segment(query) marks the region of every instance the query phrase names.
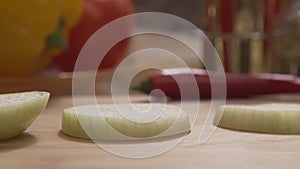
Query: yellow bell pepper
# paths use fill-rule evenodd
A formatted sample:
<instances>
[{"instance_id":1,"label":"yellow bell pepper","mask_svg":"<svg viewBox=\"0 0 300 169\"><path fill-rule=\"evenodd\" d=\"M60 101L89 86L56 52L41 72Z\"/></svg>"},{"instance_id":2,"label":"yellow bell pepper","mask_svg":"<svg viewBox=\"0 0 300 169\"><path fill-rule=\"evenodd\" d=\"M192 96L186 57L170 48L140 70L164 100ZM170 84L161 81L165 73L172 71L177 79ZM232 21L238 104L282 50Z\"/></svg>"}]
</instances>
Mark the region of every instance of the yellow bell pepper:
<instances>
[{"instance_id":1,"label":"yellow bell pepper","mask_svg":"<svg viewBox=\"0 0 300 169\"><path fill-rule=\"evenodd\" d=\"M51 61L53 57L66 47L67 43L68 32L77 22L80 18L82 10L82 0L6 0L8 1L2 0L0 2L0 76L16 76L33 74L47 66Z\"/></svg>"}]
</instances>

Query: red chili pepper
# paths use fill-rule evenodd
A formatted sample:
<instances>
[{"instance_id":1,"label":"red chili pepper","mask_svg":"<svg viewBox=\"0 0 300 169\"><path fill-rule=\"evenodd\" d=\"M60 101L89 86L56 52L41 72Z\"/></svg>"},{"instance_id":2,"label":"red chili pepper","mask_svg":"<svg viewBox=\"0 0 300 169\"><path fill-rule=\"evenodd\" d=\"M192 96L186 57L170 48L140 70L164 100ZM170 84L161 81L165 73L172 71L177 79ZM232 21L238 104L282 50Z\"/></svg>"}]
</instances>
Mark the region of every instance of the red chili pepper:
<instances>
[{"instance_id":1,"label":"red chili pepper","mask_svg":"<svg viewBox=\"0 0 300 169\"><path fill-rule=\"evenodd\" d=\"M175 68L177 69L168 69L157 72L150 76L147 80L143 81L140 85L133 88L135 89L149 94L152 90L156 89L160 89L164 92L166 96L177 99L181 98L180 89L175 79L179 81L184 82L182 87L185 88L184 92L188 92L186 94L192 96L195 92L199 92L201 98L211 98L211 85L210 78L217 78L222 74L215 72L211 72L212 76L213 77L209 77L207 71L198 69ZM257 95L269 94L282 93L293 93L300 92L300 79L292 75L272 74L240 74L226 73L226 80L227 98L246 97ZM197 91L193 88L189 88L194 81L190 78L186 77L194 77L197 83ZM216 86L223 84L217 81Z\"/></svg>"}]
</instances>

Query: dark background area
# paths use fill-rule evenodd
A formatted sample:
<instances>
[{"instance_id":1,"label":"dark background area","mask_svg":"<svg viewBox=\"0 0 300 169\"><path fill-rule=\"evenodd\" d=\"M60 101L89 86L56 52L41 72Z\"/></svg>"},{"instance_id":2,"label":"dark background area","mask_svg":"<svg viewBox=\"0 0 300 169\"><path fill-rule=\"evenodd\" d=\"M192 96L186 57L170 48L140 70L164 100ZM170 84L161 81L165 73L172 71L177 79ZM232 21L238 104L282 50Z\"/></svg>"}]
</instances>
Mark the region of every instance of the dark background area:
<instances>
[{"instance_id":1,"label":"dark background area","mask_svg":"<svg viewBox=\"0 0 300 169\"><path fill-rule=\"evenodd\" d=\"M189 21L199 27L202 28L203 24L203 13L204 5L203 0L132 0L136 7L136 12L162 12L175 15L179 17L183 18Z\"/></svg>"}]
</instances>

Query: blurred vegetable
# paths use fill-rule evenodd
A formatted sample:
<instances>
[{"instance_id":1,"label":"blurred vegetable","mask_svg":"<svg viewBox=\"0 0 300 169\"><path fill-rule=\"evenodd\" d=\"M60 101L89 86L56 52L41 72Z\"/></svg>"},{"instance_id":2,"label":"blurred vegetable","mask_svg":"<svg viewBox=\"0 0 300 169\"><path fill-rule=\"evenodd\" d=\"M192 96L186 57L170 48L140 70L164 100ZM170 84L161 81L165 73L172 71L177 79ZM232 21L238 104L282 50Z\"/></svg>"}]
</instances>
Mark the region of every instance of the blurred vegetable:
<instances>
[{"instance_id":1,"label":"blurred vegetable","mask_svg":"<svg viewBox=\"0 0 300 169\"><path fill-rule=\"evenodd\" d=\"M223 75L216 72L210 72L211 77L206 70L198 69L175 68L173 69L167 69L157 72L152 75L138 86L133 88L134 89L147 93L149 93L153 90L158 89L164 92L165 95L176 99L180 99L181 97L180 89L177 81L181 82L182 87L186 88L185 93L191 96L196 96L192 93L198 92L190 86L193 86L194 80L196 80L198 87L198 91L202 98L211 98L211 82L209 78L217 78ZM255 95L271 94L280 93L295 93L300 92L300 88L299 79L293 75L273 74L242 74L226 73L226 80L227 98L247 97ZM215 85L218 89L222 89L223 81L217 81ZM217 92L215 96L219 96Z\"/></svg>"},{"instance_id":2,"label":"blurred vegetable","mask_svg":"<svg viewBox=\"0 0 300 169\"><path fill-rule=\"evenodd\" d=\"M67 35L70 29L77 21L81 15L82 5L82 0L9 0L9 1L0 1L0 76L12 76L29 75L35 73L44 68L49 64L55 55L57 55L60 50L66 47L67 43Z\"/></svg>"},{"instance_id":3,"label":"blurred vegetable","mask_svg":"<svg viewBox=\"0 0 300 169\"><path fill-rule=\"evenodd\" d=\"M103 26L108 23L123 16L134 13L134 8L132 2L129 0L84 0L84 4L83 15L80 22L74 28L71 32L70 37L70 43L68 49L64 52L54 59L54 64L64 71L73 71L75 63L80 52L83 46L90 36ZM128 44L128 40L123 40L123 41L114 46L107 54L101 64L100 68L107 68L112 67L118 63L126 54ZM129 27L123 26L125 27L119 28L123 31L129 31Z\"/></svg>"}]
</instances>

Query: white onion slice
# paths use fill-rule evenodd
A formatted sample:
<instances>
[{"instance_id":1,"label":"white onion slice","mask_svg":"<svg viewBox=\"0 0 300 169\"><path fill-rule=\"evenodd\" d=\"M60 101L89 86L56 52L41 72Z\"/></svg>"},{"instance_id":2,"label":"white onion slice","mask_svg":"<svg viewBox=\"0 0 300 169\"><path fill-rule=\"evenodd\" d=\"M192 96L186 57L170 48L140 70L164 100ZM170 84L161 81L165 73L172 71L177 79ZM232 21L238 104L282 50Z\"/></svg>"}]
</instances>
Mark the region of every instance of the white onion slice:
<instances>
[{"instance_id":1,"label":"white onion slice","mask_svg":"<svg viewBox=\"0 0 300 169\"><path fill-rule=\"evenodd\" d=\"M119 113L114 104L106 104L104 105L90 105L74 107L66 109L64 111L62 119L62 132L73 137L84 138L88 138L100 140L122 140L139 139L154 138L186 133L190 132L190 124L187 115L184 111L177 107L169 105L155 104L130 104L137 112L125 117ZM162 114L158 118L154 119L152 114L158 115L156 111L160 111L163 110ZM118 107L128 106L129 105L120 105Z\"/></svg>"},{"instance_id":2,"label":"white onion slice","mask_svg":"<svg viewBox=\"0 0 300 169\"><path fill-rule=\"evenodd\" d=\"M40 113L44 111L50 95L48 92L43 92L35 91L33 92L14 93L10 94L1 94L0 97L0 140L6 140L17 136L27 129L30 125Z\"/></svg>"},{"instance_id":3,"label":"white onion slice","mask_svg":"<svg viewBox=\"0 0 300 169\"><path fill-rule=\"evenodd\" d=\"M253 132L260 132L274 134L300 134L300 104L262 104L258 105L226 105L220 108L218 112L215 117L214 124L220 127L231 129L248 131Z\"/></svg>"}]
</instances>

